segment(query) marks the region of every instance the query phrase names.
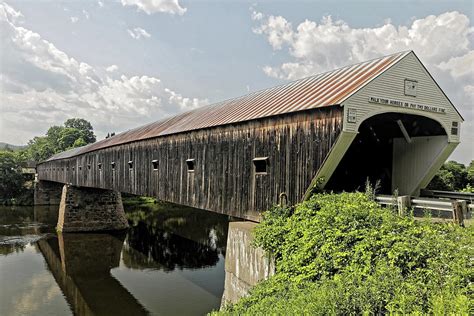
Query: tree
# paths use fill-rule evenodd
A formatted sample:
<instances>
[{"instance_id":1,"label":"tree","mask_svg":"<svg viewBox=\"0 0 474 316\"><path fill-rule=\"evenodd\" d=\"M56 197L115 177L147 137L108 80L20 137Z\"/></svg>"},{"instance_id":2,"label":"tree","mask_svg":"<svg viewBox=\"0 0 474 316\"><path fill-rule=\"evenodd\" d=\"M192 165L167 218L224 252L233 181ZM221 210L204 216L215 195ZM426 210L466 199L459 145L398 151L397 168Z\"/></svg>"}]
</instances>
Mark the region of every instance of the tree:
<instances>
[{"instance_id":1,"label":"tree","mask_svg":"<svg viewBox=\"0 0 474 316\"><path fill-rule=\"evenodd\" d=\"M81 136L83 139L87 144L96 142L96 136L94 135L93 128L91 124L91 123L84 119L78 118L71 118L73 119L68 119L63 125L67 128L74 128L80 130L82 134Z\"/></svg>"},{"instance_id":2,"label":"tree","mask_svg":"<svg viewBox=\"0 0 474 316\"><path fill-rule=\"evenodd\" d=\"M20 162L17 155L13 152L7 151L0 151L0 199L9 199L14 198L20 194L23 190L24 178L22 174L19 166Z\"/></svg>"},{"instance_id":3,"label":"tree","mask_svg":"<svg viewBox=\"0 0 474 316\"><path fill-rule=\"evenodd\" d=\"M47 159L55 154L69 149L83 146L95 142L96 138L93 132L92 124L86 120L77 118L65 120L64 126L53 126L49 128L45 136L33 138L28 144L28 148L24 151L28 159L31 159L39 162Z\"/></svg>"},{"instance_id":4,"label":"tree","mask_svg":"<svg viewBox=\"0 0 474 316\"><path fill-rule=\"evenodd\" d=\"M464 165L455 161L449 161L443 165L428 186L428 189L436 190L453 191L459 191L465 188L469 182L468 177L468 171Z\"/></svg>"},{"instance_id":5,"label":"tree","mask_svg":"<svg viewBox=\"0 0 474 316\"><path fill-rule=\"evenodd\" d=\"M474 160L472 160L467 169L469 185L474 186Z\"/></svg>"},{"instance_id":6,"label":"tree","mask_svg":"<svg viewBox=\"0 0 474 316\"><path fill-rule=\"evenodd\" d=\"M83 146L87 145L87 144L83 138L78 138L78 140L77 138L72 146L72 148L82 147Z\"/></svg>"},{"instance_id":7,"label":"tree","mask_svg":"<svg viewBox=\"0 0 474 316\"><path fill-rule=\"evenodd\" d=\"M73 148L77 140L81 139L82 141L77 144L84 144L85 142L83 138L83 133L78 129L75 128L63 127L59 134L58 145L59 145L58 150L61 151L67 150Z\"/></svg>"},{"instance_id":8,"label":"tree","mask_svg":"<svg viewBox=\"0 0 474 316\"><path fill-rule=\"evenodd\" d=\"M50 157L57 152L57 148L47 136L41 137L35 137L29 141L27 149L25 151L28 158L37 162L45 160Z\"/></svg>"},{"instance_id":9,"label":"tree","mask_svg":"<svg viewBox=\"0 0 474 316\"><path fill-rule=\"evenodd\" d=\"M46 134L46 135L51 146L55 149L59 149L59 140L61 136L61 133L64 128L65 127L59 126L53 126L49 128Z\"/></svg>"}]
</instances>

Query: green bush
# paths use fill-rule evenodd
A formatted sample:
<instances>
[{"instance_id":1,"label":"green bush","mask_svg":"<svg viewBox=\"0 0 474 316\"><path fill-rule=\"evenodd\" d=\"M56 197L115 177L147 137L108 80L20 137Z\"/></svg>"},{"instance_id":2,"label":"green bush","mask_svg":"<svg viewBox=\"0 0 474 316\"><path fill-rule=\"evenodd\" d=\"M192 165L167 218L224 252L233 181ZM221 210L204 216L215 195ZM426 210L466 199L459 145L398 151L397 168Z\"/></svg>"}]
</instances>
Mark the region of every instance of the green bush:
<instances>
[{"instance_id":1,"label":"green bush","mask_svg":"<svg viewBox=\"0 0 474 316\"><path fill-rule=\"evenodd\" d=\"M229 307L224 313L241 314L304 314L327 315L405 313L468 314L472 303L473 259L473 228L460 228L452 224L438 224L427 221L417 221L411 217L400 217L388 209L382 208L362 193L345 193L341 194L320 194L297 206L294 211L276 208L266 213L263 221L256 229L255 244L262 247L275 257L277 272L274 277L256 286L249 297L243 299L237 304Z\"/></svg>"}]
</instances>

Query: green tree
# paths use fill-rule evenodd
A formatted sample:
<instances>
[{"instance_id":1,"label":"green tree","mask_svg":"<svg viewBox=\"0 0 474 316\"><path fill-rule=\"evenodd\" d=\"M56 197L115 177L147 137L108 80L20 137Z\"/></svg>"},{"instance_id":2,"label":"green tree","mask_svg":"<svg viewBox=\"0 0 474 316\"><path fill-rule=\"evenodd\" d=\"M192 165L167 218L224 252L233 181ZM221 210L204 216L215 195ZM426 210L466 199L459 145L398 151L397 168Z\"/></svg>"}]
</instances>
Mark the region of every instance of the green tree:
<instances>
[{"instance_id":1,"label":"green tree","mask_svg":"<svg viewBox=\"0 0 474 316\"><path fill-rule=\"evenodd\" d=\"M469 185L474 186L474 160L472 160L469 165L467 169Z\"/></svg>"},{"instance_id":2,"label":"green tree","mask_svg":"<svg viewBox=\"0 0 474 316\"><path fill-rule=\"evenodd\" d=\"M63 124L67 128L73 128L77 129L81 132L81 136L85 142L86 144L93 143L96 141L96 137L93 131L93 127L92 127L91 123L84 119L78 118L71 118L73 119L69 119Z\"/></svg>"},{"instance_id":3,"label":"green tree","mask_svg":"<svg viewBox=\"0 0 474 316\"><path fill-rule=\"evenodd\" d=\"M20 162L16 153L8 151L0 151L0 199L9 199L14 198L20 194L23 190L24 178L21 172L20 166Z\"/></svg>"},{"instance_id":4,"label":"green tree","mask_svg":"<svg viewBox=\"0 0 474 316\"><path fill-rule=\"evenodd\" d=\"M436 190L455 191L459 191L465 188L469 182L468 177L468 171L464 165L455 161L449 161L443 165L428 186L428 189Z\"/></svg>"},{"instance_id":5,"label":"green tree","mask_svg":"<svg viewBox=\"0 0 474 316\"><path fill-rule=\"evenodd\" d=\"M92 124L84 119L73 118L65 121L64 126L53 126L48 129L46 136L36 137L31 140L30 141L27 149L23 152L27 158L37 161L43 161L55 154L69 149L83 146L95 142L96 138L93 132Z\"/></svg>"},{"instance_id":6,"label":"green tree","mask_svg":"<svg viewBox=\"0 0 474 316\"><path fill-rule=\"evenodd\" d=\"M62 151L73 148L77 140L81 139L82 141L78 142L78 144L80 144L84 143L82 136L83 135L81 131L75 128L63 127L65 128L62 128L59 134L58 144L59 146L57 150Z\"/></svg>"},{"instance_id":7,"label":"green tree","mask_svg":"<svg viewBox=\"0 0 474 316\"><path fill-rule=\"evenodd\" d=\"M59 126L53 126L49 128L46 134L46 136L52 148L54 148L55 151L60 148L59 141L59 140L61 137L61 133L64 128L65 127Z\"/></svg>"},{"instance_id":8,"label":"green tree","mask_svg":"<svg viewBox=\"0 0 474 316\"><path fill-rule=\"evenodd\" d=\"M41 161L45 160L50 157L57 152L57 148L46 135L41 137L35 137L29 141L27 149L25 151L28 158L35 161Z\"/></svg>"},{"instance_id":9,"label":"green tree","mask_svg":"<svg viewBox=\"0 0 474 316\"><path fill-rule=\"evenodd\" d=\"M86 141L81 137L82 138L79 138L75 140L73 146L72 144L72 148L82 147L83 146L87 145Z\"/></svg>"}]
</instances>

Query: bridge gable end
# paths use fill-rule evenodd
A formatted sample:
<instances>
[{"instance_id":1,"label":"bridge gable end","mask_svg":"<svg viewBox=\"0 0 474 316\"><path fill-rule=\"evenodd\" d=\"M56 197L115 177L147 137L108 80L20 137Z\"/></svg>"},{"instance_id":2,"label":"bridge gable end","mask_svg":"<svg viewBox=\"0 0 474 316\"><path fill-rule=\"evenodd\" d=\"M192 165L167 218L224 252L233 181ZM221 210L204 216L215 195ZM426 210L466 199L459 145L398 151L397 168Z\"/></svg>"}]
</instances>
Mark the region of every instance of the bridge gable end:
<instances>
[{"instance_id":1,"label":"bridge gable end","mask_svg":"<svg viewBox=\"0 0 474 316\"><path fill-rule=\"evenodd\" d=\"M356 132L362 122L370 117L381 113L394 112L424 116L432 119L440 123L446 131L450 142L459 142L460 128L463 119L455 107L415 54L411 52L394 65L375 78L343 102L344 110L344 131L351 132Z\"/></svg>"}]
</instances>

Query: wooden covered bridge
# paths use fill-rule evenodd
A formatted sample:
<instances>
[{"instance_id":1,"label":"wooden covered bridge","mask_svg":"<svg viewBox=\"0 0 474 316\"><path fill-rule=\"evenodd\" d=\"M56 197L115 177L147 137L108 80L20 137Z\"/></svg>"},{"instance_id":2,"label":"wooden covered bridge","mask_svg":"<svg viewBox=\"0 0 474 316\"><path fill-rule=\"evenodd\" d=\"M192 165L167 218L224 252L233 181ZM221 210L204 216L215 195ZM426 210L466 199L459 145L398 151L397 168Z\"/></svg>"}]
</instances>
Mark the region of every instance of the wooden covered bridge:
<instances>
[{"instance_id":1,"label":"wooden covered bridge","mask_svg":"<svg viewBox=\"0 0 474 316\"><path fill-rule=\"evenodd\" d=\"M383 193L391 193L396 189L402 194L415 195L428 184L436 172L460 142L460 128L462 117L413 52L407 51L345 67L193 110L125 132L87 146L60 153L36 166L39 182L53 182L75 186L104 189L156 197L162 200L257 221L261 212L282 201L291 204L301 202L316 184L336 191L362 189L367 178L373 181L380 180Z\"/></svg>"}]
</instances>

